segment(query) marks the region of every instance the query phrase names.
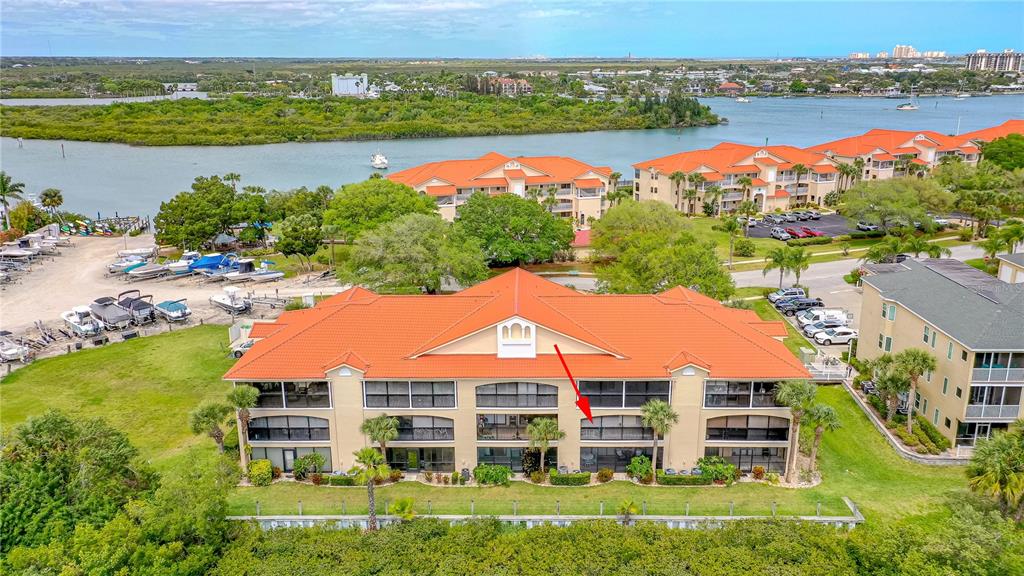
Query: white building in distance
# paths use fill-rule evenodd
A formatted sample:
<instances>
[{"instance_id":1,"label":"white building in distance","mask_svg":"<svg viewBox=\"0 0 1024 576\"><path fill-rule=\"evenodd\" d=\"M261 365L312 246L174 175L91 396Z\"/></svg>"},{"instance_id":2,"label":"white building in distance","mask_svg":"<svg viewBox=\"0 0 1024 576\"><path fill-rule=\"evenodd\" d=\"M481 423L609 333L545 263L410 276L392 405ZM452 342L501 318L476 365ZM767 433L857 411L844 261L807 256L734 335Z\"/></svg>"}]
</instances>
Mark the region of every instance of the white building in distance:
<instances>
[{"instance_id":1,"label":"white building in distance","mask_svg":"<svg viewBox=\"0 0 1024 576\"><path fill-rule=\"evenodd\" d=\"M332 73L331 78L332 95L339 96L367 97L369 86L367 74L353 75L340 75Z\"/></svg>"}]
</instances>

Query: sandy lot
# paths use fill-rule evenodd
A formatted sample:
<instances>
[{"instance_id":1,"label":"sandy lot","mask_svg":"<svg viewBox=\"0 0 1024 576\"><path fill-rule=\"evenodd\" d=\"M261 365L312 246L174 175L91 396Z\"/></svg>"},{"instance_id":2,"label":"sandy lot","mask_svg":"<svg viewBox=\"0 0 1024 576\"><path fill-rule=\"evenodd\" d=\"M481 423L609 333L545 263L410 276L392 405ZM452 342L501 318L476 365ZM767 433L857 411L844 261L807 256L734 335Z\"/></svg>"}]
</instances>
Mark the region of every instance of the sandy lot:
<instances>
[{"instance_id":1,"label":"sandy lot","mask_svg":"<svg viewBox=\"0 0 1024 576\"><path fill-rule=\"evenodd\" d=\"M187 298L195 321L230 323L230 317L209 304L208 297L223 290L223 282L205 283L198 277L166 278L129 282L122 277L110 276L106 273L107 265L116 259L117 251L125 248L125 238L75 237L72 246L61 248L61 254L33 264L32 271L19 275L16 283L5 285L0 293L0 328L19 335L27 333L35 337L34 322L41 321L51 327L61 326L60 314L76 305L85 305L102 296L116 297L121 292L137 288L144 294L152 294L154 302ZM292 278L269 283L239 285L243 291L253 291L258 295L292 297L308 294L334 294L344 289L332 280L305 283L303 278ZM153 245L152 234L127 239L128 249ZM273 317L281 312L265 306L257 306L251 314L255 317Z\"/></svg>"}]
</instances>

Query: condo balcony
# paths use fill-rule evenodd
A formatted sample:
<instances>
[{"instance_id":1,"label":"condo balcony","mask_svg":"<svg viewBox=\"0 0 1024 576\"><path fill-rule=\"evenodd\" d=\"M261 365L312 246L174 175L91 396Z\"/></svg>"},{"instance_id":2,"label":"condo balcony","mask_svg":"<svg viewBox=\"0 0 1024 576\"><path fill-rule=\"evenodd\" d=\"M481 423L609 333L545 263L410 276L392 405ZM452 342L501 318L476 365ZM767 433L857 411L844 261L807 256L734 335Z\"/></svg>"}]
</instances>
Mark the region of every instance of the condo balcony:
<instances>
[{"instance_id":1,"label":"condo balcony","mask_svg":"<svg viewBox=\"0 0 1024 576\"><path fill-rule=\"evenodd\" d=\"M1024 382L1024 352L995 352L991 353L976 353L971 377L973 382Z\"/></svg>"},{"instance_id":2,"label":"condo balcony","mask_svg":"<svg viewBox=\"0 0 1024 576\"><path fill-rule=\"evenodd\" d=\"M582 188L577 190L577 198L596 198L601 196L604 190L603 188Z\"/></svg>"},{"instance_id":3,"label":"condo balcony","mask_svg":"<svg viewBox=\"0 0 1024 576\"><path fill-rule=\"evenodd\" d=\"M997 385L979 386L971 386L968 404L966 408L965 417L969 419L1016 419L1020 414L1020 407L1022 392L1022 386L1009 386Z\"/></svg>"},{"instance_id":4,"label":"condo balcony","mask_svg":"<svg viewBox=\"0 0 1024 576\"><path fill-rule=\"evenodd\" d=\"M1020 405L996 405L968 404L965 415L966 418L990 419L1008 419L1013 420L1017 419L1020 414Z\"/></svg>"}]
</instances>

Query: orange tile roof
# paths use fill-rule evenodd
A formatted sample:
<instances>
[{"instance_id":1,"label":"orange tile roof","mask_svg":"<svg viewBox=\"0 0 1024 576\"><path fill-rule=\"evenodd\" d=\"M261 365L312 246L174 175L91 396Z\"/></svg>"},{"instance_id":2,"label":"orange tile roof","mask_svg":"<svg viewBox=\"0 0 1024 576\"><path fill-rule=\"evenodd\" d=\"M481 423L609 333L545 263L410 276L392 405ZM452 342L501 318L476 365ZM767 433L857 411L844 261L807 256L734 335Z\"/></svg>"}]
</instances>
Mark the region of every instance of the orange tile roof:
<instances>
[{"instance_id":1,"label":"orange tile roof","mask_svg":"<svg viewBox=\"0 0 1024 576\"><path fill-rule=\"evenodd\" d=\"M720 171L727 174L757 173L760 171L760 167L753 165L739 165L735 166L730 166Z\"/></svg>"},{"instance_id":2,"label":"orange tile roof","mask_svg":"<svg viewBox=\"0 0 1024 576\"><path fill-rule=\"evenodd\" d=\"M577 378L663 378L688 363L709 370L713 378L764 379L808 378L805 368L774 336L785 335L784 324L761 321L755 314L728 308L712 299L679 286L656 295L590 295L577 292L517 268L453 295L378 295L357 287L326 299L303 314L286 316L287 323L268 337L258 341L224 376L231 380L295 380L324 378L325 372L345 364L364 372L365 378L565 378L554 350L539 350L535 358L505 359L489 354L432 354L434 349L516 316L593 347L594 352L572 355L569 360Z\"/></svg>"},{"instance_id":3,"label":"orange tile roof","mask_svg":"<svg viewBox=\"0 0 1024 576\"><path fill-rule=\"evenodd\" d=\"M586 179L578 179L573 181L574 185L578 188L599 188L604 187L604 183L600 179L592 178Z\"/></svg>"},{"instance_id":4,"label":"orange tile roof","mask_svg":"<svg viewBox=\"0 0 1024 576\"><path fill-rule=\"evenodd\" d=\"M880 150L889 153L895 153L897 149L912 148L916 145L930 148L943 145L958 145L964 143L965 138L945 135L934 131L910 131L873 129L863 134L845 138L814 146L808 148L808 150L818 152L830 152L838 156L849 157L862 156L875 153Z\"/></svg>"},{"instance_id":5,"label":"orange tile roof","mask_svg":"<svg viewBox=\"0 0 1024 576\"><path fill-rule=\"evenodd\" d=\"M912 147L900 147L902 148L897 148L891 151L894 155L906 155L910 154L917 155L921 153L919 149Z\"/></svg>"},{"instance_id":6,"label":"orange tile roof","mask_svg":"<svg viewBox=\"0 0 1024 576\"><path fill-rule=\"evenodd\" d=\"M833 165L830 164L826 165L816 165L810 167L813 172L821 174L833 173L837 173L838 171L837 167Z\"/></svg>"},{"instance_id":7,"label":"orange tile roof","mask_svg":"<svg viewBox=\"0 0 1024 576\"><path fill-rule=\"evenodd\" d=\"M780 197L778 198L789 197L790 193L786 191L786 190L782 188L777 188L774 193L774 197Z\"/></svg>"},{"instance_id":8,"label":"orange tile roof","mask_svg":"<svg viewBox=\"0 0 1024 576\"><path fill-rule=\"evenodd\" d=\"M872 158L877 161L895 161L896 159L895 157L889 154L881 153L883 154L872 154Z\"/></svg>"},{"instance_id":9,"label":"orange tile roof","mask_svg":"<svg viewBox=\"0 0 1024 576\"><path fill-rule=\"evenodd\" d=\"M426 194L432 196L446 196L455 195L457 192L456 186L452 185L439 185L435 186L426 186Z\"/></svg>"},{"instance_id":10,"label":"orange tile roof","mask_svg":"<svg viewBox=\"0 0 1024 576\"><path fill-rule=\"evenodd\" d=\"M757 186L766 186L767 182L764 180L760 178L753 178L752 181L752 185Z\"/></svg>"},{"instance_id":11,"label":"orange tile roof","mask_svg":"<svg viewBox=\"0 0 1024 576\"><path fill-rule=\"evenodd\" d=\"M1010 134L1024 134L1024 119L1011 119L997 126L966 133L959 137L972 141L988 142L997 138L1004 137Z\"/></svg>"},{"instance_id":12,"label":"orange tile roof","mask_svg":"<svg viewBox=\"0 0 1024 576\"><path fill-rule=\"evenodd\" d=\"M388 179L417 188L435 179L454 185L460 188L479 186L493 186L495 181L506 176L526 179L528 183L534 178L546 178L545 182L567 182L591 173L607 176L611 173L611 168L592 166L573 158L557 156L523 157L507 157L494 151L475 159L447 160L427 163L387 175ZM517 168L502 170L503 166L510 161L518 162L523 168ZM483 175L499 171L503 176L487 178ZM541 174L527 177L526 168ZM479 184L482 179L485 183Z\"/></svg>"},{"instance_id":13,"label":"orange tile roof","mask_svg":"<svg viewBox=\"0 0 1024 576\"><path fill-rule=\"evenodd\" d=\"M286 325L282 320L278 322L254 322L249 334L249 338L264 338L280 330Z\"/></svg>"},{"instance_id":14,"label":"orange tile roof","mask_svg":"<svg viewBox=\"0 0 1024 576\"><path fill-rule=\"evenodd\" d=\"M924 160L920 158L914 158L909 161L913 163L921 165L927 165L928 163Z\"/></svg>"},{"instance_id":15,"label":"orange tile roof","mask_svg":"<svg viewBox=\"0 0 1024 576\"><path fill-rule=\"evenodd\" d=\"M962 146L958 149L967 154L975 154L980 153L980 149L974 146Z\"/></svg>"},{"instance_id":16,"label":"orange tile roof","mask_svg":"<svg viewBox=\"0 0 1024 576\"><path fill-rule=\"evenodd\" d=\"M824 154L805 150L788 145L762 146L753 146L728 142L724 142L708 149L687 151L634 164L633 167L639 169L656 169L659 173L670 174L677 171L693 174L703 165L720 173L757 172L758 168L749 162L768 165L777 164L781 167L790 167L799 162L809 167L821 163L833 163ZM753 157L758 151L764 151L772 156Z\"/></svg>"}]
</instances>

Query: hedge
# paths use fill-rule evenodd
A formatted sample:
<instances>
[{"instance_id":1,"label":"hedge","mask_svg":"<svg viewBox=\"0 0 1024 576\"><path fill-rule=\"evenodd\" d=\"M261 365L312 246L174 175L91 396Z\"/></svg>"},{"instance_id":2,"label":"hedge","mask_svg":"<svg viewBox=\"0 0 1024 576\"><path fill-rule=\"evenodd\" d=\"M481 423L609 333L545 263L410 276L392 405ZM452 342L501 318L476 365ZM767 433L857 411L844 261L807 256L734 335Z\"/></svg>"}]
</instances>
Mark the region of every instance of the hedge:
<instances>
[{"instance_id":1,"label":"hedge","mask_svg":"<svg viewBox=\"0 0 1024 576\"><path fill-rule=\"evenodd\" d=\"M670 476L665 474L664 471L658 471L656 476L658 485L708 485L712 484L712 480L703 476L679 475Z\"/></svg>"},{"instance_id":2,"label":"hedge","mask_svg":"<svg viewBox=\"0 0 1024 576\"><path fill-rule=\"evenodd\" d=\"M251 484L255 486L269 486L272 481L272 465L270 461L266 459L253 460L249 463L248 476Z\"/></svg>"},{"instance_id":3,"label":"hedge","mask_svg":"<svg viewBox=\"0 0 1024 576\"><path fill-rule=\"evenodd\" d=\"M591 472L586 472L562 474L554 469L550 469L550 482L552 485L565 486L577 486L588 485L591 480Z\"/></svg>"},{"instance_id":4,"label":"hedge","mask_svg":"<svg viewBox=\"0 0 1024 576\"><path fill-rule=\"evenodd\" d=\"M886 232L880 229L879 230L867 231L855 231L850 233L849 235L851 239L879 238L885 236Z\"/></svg>"},{"instance_id":5,"label":"hedge","mask_svg":"<svg viewBox=\"0 0 1024 576\"><path fill-rule=\"evenodd\" d=\"M735 241L733 254L740 257L753 257L756 253L756 245L751 239L742 238Z\"/></svg>"},{"instance_id":6,"label":"hedge","mask_svg":"<svg viewBox=\"0 0 1024 576\"><path fill-rule=\"evenodd\" d=\"M473 471L473 476L479 484L485 485L489 484L498 485L508 485L510 481L512 473L510 467L499 465L479 464Z\"/></svg>"},{"instance_id":7,"label":"hedge","mask_svg":"<svg viewBox=\"0 0 1024 576\"><path fill-rule=\"evenodd\" d=\"M351 476L340 476L332 475L328 477L328 481L329 485L334 486L356 486L356 478Z\"/></svg>"},{"instance_id":8,"label":"hedge","mask_svg":"<svg viewBox=\"0 0 1024 576\"><path fill-rule=\"evenodd\" d=\"M950 440L946 437L929 421L921 415L916 415L916 421L918 429L925 434L938 449L943 450L950 448L952 444Z\"/></svg>"},{"instance_id":9,"label":"hedge","mask_svg":"<svg viewBox=\"0 0 1024 576\"><path fill-rule=\"evenodd\" d=\"M822 245L832 243L832 238L825 236L819 236L821 237L798 238L787 240L787 245L792 246L799 246Z\"/></svg>"}]
</instances>

